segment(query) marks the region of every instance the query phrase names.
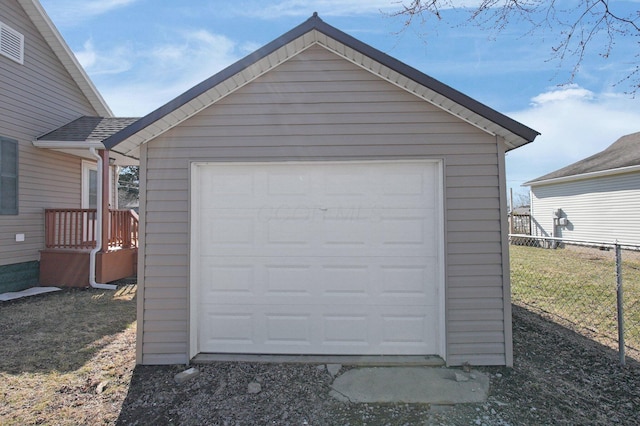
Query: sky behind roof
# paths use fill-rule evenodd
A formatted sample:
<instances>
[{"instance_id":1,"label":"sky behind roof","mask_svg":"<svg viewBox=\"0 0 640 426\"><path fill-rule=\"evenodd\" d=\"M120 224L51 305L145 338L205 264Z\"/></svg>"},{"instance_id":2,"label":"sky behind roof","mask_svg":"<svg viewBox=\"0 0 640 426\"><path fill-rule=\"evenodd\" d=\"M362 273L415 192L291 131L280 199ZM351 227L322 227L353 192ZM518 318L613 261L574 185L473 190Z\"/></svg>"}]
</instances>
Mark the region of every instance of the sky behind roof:
<instances>
[{"instance_id":1,"label":"sky behind roof","mask_svg":"<svg viewBox=\"0 0 640 426\"><path fill-rule=\"evenodd\" d=\"M557 41L558 28L523 35L520 25L513 25L498 33L463 24L468 16L466 11L443 11L443 19L416 20L406 28L404 18L391 16L400 6L399 0L239 0L235 1L81 0L40 0L43 6L109 105L117 116L143 116L306 20L315 12L327 23L542 133L533 143L507 154L507 186L517 192L528 191L521 184L603 150L621 136L640 131L640 92L635 97L626 93L632 88L620 82L633 68L640 48L636 37L618 38L614 53L605 60L594 50L586 57L573 81L568 85L574 63L572 57L562 63L551 59L551 48ZM612 1L610 6L622 15L639 10L640 1ZM602 45L603 39L595 38L593 46Z\"/></svg>"}]
</instances>

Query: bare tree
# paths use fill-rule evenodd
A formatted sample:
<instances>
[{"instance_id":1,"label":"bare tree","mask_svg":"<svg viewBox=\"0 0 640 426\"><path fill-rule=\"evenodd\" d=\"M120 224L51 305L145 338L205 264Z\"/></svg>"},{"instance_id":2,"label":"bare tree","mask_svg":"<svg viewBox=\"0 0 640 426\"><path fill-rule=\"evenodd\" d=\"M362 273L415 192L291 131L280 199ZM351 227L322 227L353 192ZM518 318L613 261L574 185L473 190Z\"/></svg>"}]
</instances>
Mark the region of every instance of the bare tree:
<instances>
[{"instance_id":1,"label":"bare tree","mask_svg":"<svg viewBox=\"0 0 640 426\"><path fill-rule=\"evenodd\" d=\"M518 207L525 207L530 206L530 194L528 190L524 191L519 191L514 194L513 205L513 207L517 208Z\"/></svg>"},{"instance_id":2,"label":"bare tree","mask_svg":"<svg viewBox=\"0 0 640 426\"><path fill-rule=\"evenodd\" d=\"M640 10L618 14L614 0L580 0L576 1L558 0L478 0L473 2L474 6L464 7L461 0L401 0L401 8L391 15L405 17L405 27L410 26L417 17L424 23L430 16L444 21L444 9L464 9L470 12L468 22L489 30L503 31L511 24L521 25L523 35L528 35L540 31L546 34L554 34L557 40L551 45L550 60L559 60L561 64L568 60L573 60L570 83L574 78L581 66L586 55L594 53L604 58L608 58L616 47L616 40L622 37L640 37ZM640 90L640 40L637 49L629 55L629 72L618 83L630 87L633 94Z\"/></svg>"}]
</instances>

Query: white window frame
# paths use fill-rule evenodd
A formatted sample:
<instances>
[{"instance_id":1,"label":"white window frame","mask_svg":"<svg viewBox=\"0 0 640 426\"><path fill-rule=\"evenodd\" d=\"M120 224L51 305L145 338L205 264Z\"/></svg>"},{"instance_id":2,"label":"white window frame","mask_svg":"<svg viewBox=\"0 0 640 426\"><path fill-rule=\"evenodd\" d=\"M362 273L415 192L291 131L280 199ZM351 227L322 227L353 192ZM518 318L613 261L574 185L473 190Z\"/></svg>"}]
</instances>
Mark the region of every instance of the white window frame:
<instances>
[{"instance_id":1,"label":"white window frame","mask_svg":"<svg viewBox=\"0 0 640 426\"><path fill-rule=\"evenodd\" d=\"M93 171L98 172L97 167L97 163L92 162L83 160L82 163L82 177L81 200L81 208L86 209L90 208L89 204L90 188L90 172ZM97 185L97 178L96 183Z\"/></svg>"}]
</instances>

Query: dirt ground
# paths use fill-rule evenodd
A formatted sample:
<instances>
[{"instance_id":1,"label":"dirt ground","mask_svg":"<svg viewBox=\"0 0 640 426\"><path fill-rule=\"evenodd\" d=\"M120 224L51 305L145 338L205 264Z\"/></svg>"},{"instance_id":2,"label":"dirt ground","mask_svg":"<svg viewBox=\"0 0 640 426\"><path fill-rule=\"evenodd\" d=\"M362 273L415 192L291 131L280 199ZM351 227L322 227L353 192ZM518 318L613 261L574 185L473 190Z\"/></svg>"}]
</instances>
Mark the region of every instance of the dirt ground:
<instances>
[{"instance_id":1,"label":"dirt ground","mask_svg":"<svg viewBox=\"0 0 640 426\"><path fill-rule=\"evenodd\" d=\"M9 363L0 359L0 425L43 424L202 425L443 425L640 424L640 363L629 358L626 367L618 366L618 354L610 349L519 307L514 307L514 368L477 368L490 376L491 384L489 398L486 403L436 407L419 404L358 404L339 402L329 396L332 377L323 366L234 363L219 363L200 366L201 375L180 385L174 383L174 374L184 370L186 366L135 366L135 326L125 327L93 344L92 352L83 357L82 365L66 365L64 372L48 364ZM9 306L0 304L0 320L15 354L23 354L26 360L32 348L21 348L19 325L11 323L9 310L43 309L47 297L65 296L37 296L40 302L16 302ZM52 347L49 341L48 349L61 364L77 347ZM100 299L91 297L97 307Z\"/></svg>"},{"instance_id":2,"label":"dirt ground","mask_svg":"<svg viewBox=\"0 0 640 426\"><path fill-rule=\"evenodd\" d=\"M620 367L615 352L521 308L514 307L515 368L481 368L491 379L490 397L486 403L461 405L450 407L432 407L416 404L354 404L339 402L328 396L332 376L317 366L223 363L201 366L200 376L181 385L173 384L173 376L185 367L136 367L127 396L118 419L118 424L252 425L468 425L613 424L640 424L640 365L629 358L627 367ZM250 382L260 383L260 393L247 392Z\"/></svg>"}]
</instances>

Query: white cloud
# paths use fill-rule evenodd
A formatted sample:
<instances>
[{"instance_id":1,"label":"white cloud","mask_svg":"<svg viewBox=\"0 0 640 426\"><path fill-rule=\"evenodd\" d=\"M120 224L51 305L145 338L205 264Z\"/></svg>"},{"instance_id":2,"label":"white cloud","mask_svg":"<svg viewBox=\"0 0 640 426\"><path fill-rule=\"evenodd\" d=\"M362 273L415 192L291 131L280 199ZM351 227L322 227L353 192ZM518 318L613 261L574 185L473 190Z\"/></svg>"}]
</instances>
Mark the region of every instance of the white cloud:
<instances>
[{"instance_id":1,"label":"white cloud","mask_svg":"<svg viewBox=\"0 0 640 426\"><path fill-rule=\"evenodd\" d=\"M537 106L545 104L574 100L580 101L591 100L594 98L594 93L575 84L571 84L559 89L549 91L536 96L532 99L532 103Z\"/></svg>"},{"instance_id":2,"label":"white cloud","mask_svg":"<svg viewBox=\"0 0 640 426\"><path fill-rule=\"evenodd\" d=\"M85 11L92 16L99 15L120 7L126 6L138 0L95 0L93 1L85 1L81 3Z\"/></svg>"},{"instance_id":3,"label":"white cloud","mask_svg":"<svg viewBox=\"0 0 640 426\"><path fill-rule=\"evenodd\" d=\"M403 10L404 6L413 2L406 0L280 0L272 2L249 2L249 8L245 2L242 12L235 11L242 15L270 19L284 17L308 17L316 10L320 16L353 16L369 14L376 14L381 12L392 13ZM476 7L481 4L481 0L451 0L439 6L439 10Z\"/></svg>"},{"instance_id":4,"label":"white cloud","mask_svg":"<svg viewBox=\"0 0 640 426\"><path fill-rule=\"evenodd\" d=\"M97 76L105 74L119 74L131 69L131 64L130 59L132 55L130 46L116 46L104 52L98 52L95 47L92 39L88 39L83 45L83 50L73 52L85 70L93 76Z\"/></svg>"},{"instance_id":5,"label":"white cloud","mask_svg":"<svg viewBox=\"0 0 640 426\"><path fill-rule=\"evenodd\" d=\"M45 0L41 1L48 14L57 26L71 26L95 17L132 4L139 0Z\"/></svg>"},{"instance_id":6,"label":"white cloud","mask_svg":"<svg viewBox=\"0 0 640 426\"><path fill-rule=\"evenodd\" d=\"M526 181L536 178L594 154L604 149L623 135L640 131L640 99L617 93L595 93L576 85L550 90L533 98L530 108L507 115L533 128L541 133L534 142L509 153L507 157L507 177L509 186L517 187Z\"/></svg>"},{"instance_id":7,"label":"white cloud","mask_svg":"<svg viewBox=\"0 0 640 426\"><path fill-rule=\"evenodd\" d=\"M84 43L82 51L78 51L74 52L76 57L85 70L89 69L96 63L97 57L96 53L94 49L92 40L90 39Z\"/></svg>"},{"instance_id":8,"label":"white cloud","mask_svg":"<svg viewBox=\"0 0 640 426\"><path fill-rule=\"evenodd\" d=\"M393 0L370 0L366 1L360 0L283 0L272 3L270 2L262 2L256 3L251 7L245 8L241 14L266 19L285 17L309 17L314 11L318 12L320 16L348 16L378 13L382 10L390 12L401 9L402 6L400 2Z\"/></svg>"},{"instance_id":9,"label":"white cloud","mask_svg":"<svg viewBox=\"0 0 640 426\"><path fill-rule=\"evenodd\" d=\"M137 52L133 48L129 52L129 59L135 62L130 69L116 76L107 76L97 84L107 102L117 116L142 116L157 108L236 61L244 54L241 47L227 37L204 30L191 30L189 31L177 31L170 36L172 43L158 44ZM97 74L92 72L92 76Z\"/></svg>"}]
</instances>

